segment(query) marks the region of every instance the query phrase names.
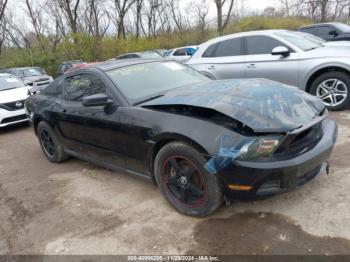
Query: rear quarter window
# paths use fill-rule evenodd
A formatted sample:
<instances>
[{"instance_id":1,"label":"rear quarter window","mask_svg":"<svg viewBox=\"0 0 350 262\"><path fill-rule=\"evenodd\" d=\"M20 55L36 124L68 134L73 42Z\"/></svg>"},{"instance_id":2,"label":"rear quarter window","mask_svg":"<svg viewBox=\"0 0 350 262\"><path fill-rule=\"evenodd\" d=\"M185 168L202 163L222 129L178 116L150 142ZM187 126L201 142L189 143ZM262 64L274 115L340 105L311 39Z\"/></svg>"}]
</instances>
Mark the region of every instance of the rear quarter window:
<instances>
[{"instance_id":1,"label":"rear quarter window","mask_svg":"<svg viewBox=\"0 0 350 262\"><path fill-rule=\"evenodd\" d=\"M202 57L218 57L237 56L242 55L242 38L232 38L234 39L230 39L226 40L213 44L207 48L205 52L203 53Z\"/></svg>"}]
</instances>

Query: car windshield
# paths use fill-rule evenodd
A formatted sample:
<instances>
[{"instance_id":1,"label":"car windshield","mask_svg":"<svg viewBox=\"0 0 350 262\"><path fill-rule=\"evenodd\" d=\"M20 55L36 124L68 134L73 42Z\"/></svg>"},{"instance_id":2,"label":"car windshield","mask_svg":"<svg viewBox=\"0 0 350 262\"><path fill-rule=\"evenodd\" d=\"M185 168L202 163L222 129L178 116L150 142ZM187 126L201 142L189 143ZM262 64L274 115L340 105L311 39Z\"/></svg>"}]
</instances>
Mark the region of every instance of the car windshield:
<instances>
[{"instance_id":1,"label":"car windshield","mask_svg":"<svg viewBox=\"0 0 350 262\"><path fill-rule=\"evenodd\" d=\"M343 32L350 32L350 26L346 24L340 23L335 23L334 25L340 30Z\"/></svg>"},{"instance_id":2,"label":"car windshield","mask_svg":"<svg viewBox=\"0 0 350 262\"><path fill-rule=\"evenodd\" d=\"M140 55L142 58L146 58L147 60L147 58L151 59L156 58L161 58L163 57L159 54L155 52L143 52L145 53L140 53Z\"/></svg>"},{"instance_id":3,"label":"car windshield","mask_svg":"<svg viewBox=\"0 0 350 262\"><path fill-rule=\"evenodd\" d=\"M24 77L38 76L42 74L41 72L36 69L24 69L22 70L15 70L15 73L17 76Z\"/></svg>"},{"instance_id":4,"label":"car windshield","mask_svg":"<svg viewBox=\"0 0 350 262\"><path fill-rule=\"evenodd\" d=\"M276 35L280 37L299 48L304 51L308 51L322 46L322 44L311 40L304 37L297 33L288 31L290 32L285 31L287 32L279 32L275 33Z\"/></svg>"},{"instance_id":5,"label":"car windshield","mask_svg":"<svg viewBox=\"0 0 350 262\"><path fill-rule=\"evenodd\" d=\"M25 86L23 82L21 80L14 76L9 75L7 76L0 76L0 91L9 90L9 89L13 89Z\"/></svg>"},{"instance_id":6,"label":"car windshield","mask_svg":"<svg viewBox=\"0 0 350 262\"><path fill-rule=\"evenodd\" d=\"M115 69L107 71L106 73L118 87L123 94L130 102L135 104L166 92L173 89L186 85L190 85L202 82L208 81L208 78L189 67L174 61L168 61L166 62L155 62L138 64Z\"/></svg>"},{"instance_id":7,"label":"car windshield","mask_svg":"<svg viewBox=\"0 0 350 262\"><path fill-rule=\"evenodd\" d=\"M303 32L294 32L296 33L303 37L304 37L309 40L312 41L316 42L317 43L323 44L327 42L327 41L321 38L311 34Z\"/></svg>"},{"instance_id":8,"label":"car windshield","mask_svg":"<svg viewBox=\"0 0 350 262\"><path fill-rule=\"evenodd\" d=\"M46 74L46 71L43 69L39 67L34 67L36 68L32 68L34 69L42 74Z\"/></svg>"}]
</instances>

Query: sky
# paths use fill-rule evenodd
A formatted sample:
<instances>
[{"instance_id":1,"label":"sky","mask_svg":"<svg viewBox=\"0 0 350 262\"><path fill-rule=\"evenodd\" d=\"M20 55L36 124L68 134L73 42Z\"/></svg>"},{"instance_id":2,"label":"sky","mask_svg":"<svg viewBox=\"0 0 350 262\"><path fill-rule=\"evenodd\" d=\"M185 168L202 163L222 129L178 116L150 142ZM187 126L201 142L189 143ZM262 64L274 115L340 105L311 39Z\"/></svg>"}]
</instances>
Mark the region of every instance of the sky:
<instances>
[{"instance_id":1,"label":"sky","mask_svg":"<svg viewBox=\"0 0 350 262\"><path fill-rule=\"evenodd\" d=\"M276 0L243 0L245 5L251 9L262 10L267 7L275 7L280 5L280 1Z\"/></svg>"},{"instance_id":2,"label":"sky","mask_svg":"<svg viewBox=\"0 0 350 262\"><path fill-rule=\"evenodd\" d=\"M281 6L281 4L279 0L235 0L235 5L239 7L243 6L245 10L252 12L257 12L262 11L267 7L277 7ZM213 0L208 0L211 6L210 7L210 16L214 17L216 14L216 9ZM180 0L182 4L182 6L186 6L186 4L191 1L189 0ZM199 0L193 0L196 1L201 1Z\"/></svg>"}]
</instances>

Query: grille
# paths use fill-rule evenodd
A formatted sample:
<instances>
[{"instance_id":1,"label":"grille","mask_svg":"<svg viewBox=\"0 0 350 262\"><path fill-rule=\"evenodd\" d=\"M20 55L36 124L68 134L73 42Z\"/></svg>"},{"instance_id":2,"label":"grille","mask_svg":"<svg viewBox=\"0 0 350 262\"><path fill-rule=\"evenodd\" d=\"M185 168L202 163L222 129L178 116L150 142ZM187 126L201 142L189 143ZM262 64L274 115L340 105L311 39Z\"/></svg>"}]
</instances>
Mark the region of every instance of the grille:
<instances>
[{"instance_id":1,"label":"grille","mask_svg":"<svg viewBox=\"0 0 350 262\"><path fill-rule=\"evenodd\" d=\"M18 121L27 119L27 116L25 115L20 115L18 116L11 117L7 118L4 118L1 122L1 124L9 123Z\"/></svg>"},{"instance_id":2,"label":"grille","mask_svg":"<svg viewBox=\"0 0 350 262\"><path fill-rule=\"evenodd\" d=\"M6 103L0 104L0 108L2 108L9 111L14 111L19 110L24 108L24 104L25 100L19 100L21 101L17 101ZM18 106L15 104L20 103L21 103L21 106Z\"/></svg>"},{"instance_id":3,"label":"grille","mask_svg":"<svg viewBox=\"0 0 350 262\"><path fill-rule=\"evenodd\" d=\"M319 142L323 135L322 128L322 121L313 126L308 129L301 132L300 133L287 136L285 140L282 143L278 150L276 151L275 156L282 156L287 157L291 155L295 156L306 152L310 150Z\"/></svg>"},{"instance_id":4,"label":"grille","mask_svg":"<svg viewBox=\"0 0 350 262\"><path fill-rule=\"evenodd\" d=\"M47 81L50 79L48 78L43 78L39 79L34 81L35 82Z\"/></svg>"},{"instance_id":5,"label":"grille","mask_svg":"<svg viewBox=\"0 0 350 262\"><path fill-rule=\"evenodd\" d=\"M37 83L38 86L45 85L49 84L49 82L40 82L42 83Z\"/></svg>"}]
</instances>

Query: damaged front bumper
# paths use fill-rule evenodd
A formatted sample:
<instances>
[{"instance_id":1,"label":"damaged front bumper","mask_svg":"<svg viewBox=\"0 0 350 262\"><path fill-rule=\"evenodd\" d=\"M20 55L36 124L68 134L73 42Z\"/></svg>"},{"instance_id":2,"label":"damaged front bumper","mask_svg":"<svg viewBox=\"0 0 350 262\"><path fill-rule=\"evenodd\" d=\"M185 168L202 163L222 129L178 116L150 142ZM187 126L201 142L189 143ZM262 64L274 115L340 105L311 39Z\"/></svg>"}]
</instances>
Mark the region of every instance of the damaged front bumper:
<instances>
[{"instance_id":1,"label":"damaged front bumper","mask_svg":"<svg viewBox=\"0 0 350 262\"><path fill-rule=\"evenodd\" d=\"M218 173L222 178L225 188L226 197L257 196L266 196L288 191L304 184L323 172L328 171L328 160L330 156L337 137L337 127L334 121L327 118L321 124L323 135L319 142L310 150L287 160L279 161L257 162L253 162L237 160L233 161Z\"/></svg>"}]
</instances>

